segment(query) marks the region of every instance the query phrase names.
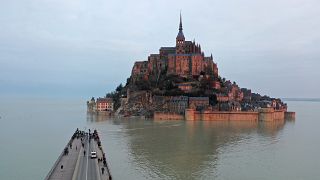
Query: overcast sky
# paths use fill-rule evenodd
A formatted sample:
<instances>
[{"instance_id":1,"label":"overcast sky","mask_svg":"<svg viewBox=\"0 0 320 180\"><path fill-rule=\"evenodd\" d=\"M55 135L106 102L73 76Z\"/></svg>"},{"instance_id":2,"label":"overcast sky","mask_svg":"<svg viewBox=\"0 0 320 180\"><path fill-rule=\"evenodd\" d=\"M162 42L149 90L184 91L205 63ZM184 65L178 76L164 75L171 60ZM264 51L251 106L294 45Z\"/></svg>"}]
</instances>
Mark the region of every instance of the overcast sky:
<instances>
[{"instance_id":1,"label":"overcast sky","mask_svg":"<svg viewBox=\"0 0 320 180\"><path fill-rule=\"evenodd\" d=\"M206 55L212 54L218 65L220 75L237 82L240 86L249 88L256 92L276 97L319 97L320 80L320 0L230 0L184 1L161 0L157 1L145 0L45 0L0 0L0 96L37 96L72 97L87 98L91 96L104 96L107 91L112 91L120 82L124 83L131 73L131 69L135 60L146 60L149 53L158 53L160 46L173 46L178 32L179 11L182 10L184 34L187 40L195 40L200 44Z\"/></svg>"}]
</instances>

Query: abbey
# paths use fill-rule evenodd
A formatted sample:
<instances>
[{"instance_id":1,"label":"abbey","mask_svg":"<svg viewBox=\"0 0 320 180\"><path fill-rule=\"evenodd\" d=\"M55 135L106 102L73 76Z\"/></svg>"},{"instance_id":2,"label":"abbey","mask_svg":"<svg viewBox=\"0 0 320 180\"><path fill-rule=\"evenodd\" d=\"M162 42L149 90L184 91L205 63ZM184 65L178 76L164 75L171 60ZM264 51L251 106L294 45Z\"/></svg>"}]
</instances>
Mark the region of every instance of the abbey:
<instances>
[{"instance_id":1,"label":"abbey","mask_svg":"<svg viewBox=\"0 0 320 180\"><path fill-rule=\"evenodd\" d=\"M150 54L147 61L137 61L134 65L132 71L132 76L135 80L136 78L141 77L146 80L152 75L157 76L161 73L165 73L168 75L178 75L183 77L187 77L203 75L209 75L218 78L218 71L217 64L213 60L212 55L207 57L204 54L201 49L201 46L194 41L186 41L183 31L181 13L180 16L179 31L176 40L176 45L173 47L161 47L158 54Z\"/></svg>"}]
</instances>

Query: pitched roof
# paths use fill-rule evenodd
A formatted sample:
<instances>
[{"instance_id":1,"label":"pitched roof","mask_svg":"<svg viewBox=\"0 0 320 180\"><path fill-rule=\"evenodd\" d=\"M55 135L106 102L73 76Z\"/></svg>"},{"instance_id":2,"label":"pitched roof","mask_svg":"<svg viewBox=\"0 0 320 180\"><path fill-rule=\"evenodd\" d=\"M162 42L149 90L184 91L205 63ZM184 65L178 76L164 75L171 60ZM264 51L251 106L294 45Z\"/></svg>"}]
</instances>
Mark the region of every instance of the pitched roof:
<instances>
[{"instance_id":1,"label":"pitched roof","mask_svg":"<svg viewBox=\"0 0 320 180\"><path fill-rule=\"evenodd\" d=\"M209 97L189 97L189 100L193 100L200 101L198 100L204 101L208 101L209 99Z\"/></svg>"},{"instance_id":2,"label":"pitched roof","mask_svg":"<svg viewBox=\"0 0 320 180\"><path fill-rule=\"evenodd\" d=\"M111 98L98 98L97 101L97 103L108 102L113 102L113 99Z\"/></svg>"}]
</instances>

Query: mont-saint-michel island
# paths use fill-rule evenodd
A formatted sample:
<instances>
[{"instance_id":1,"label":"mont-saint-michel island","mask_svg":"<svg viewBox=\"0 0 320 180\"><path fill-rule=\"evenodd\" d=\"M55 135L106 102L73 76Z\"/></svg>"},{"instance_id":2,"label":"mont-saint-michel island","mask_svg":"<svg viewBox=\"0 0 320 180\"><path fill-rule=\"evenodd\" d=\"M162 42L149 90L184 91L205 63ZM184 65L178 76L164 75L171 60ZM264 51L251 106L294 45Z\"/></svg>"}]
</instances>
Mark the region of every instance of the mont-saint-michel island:
<instances>
[{"instance_id":1,"label":"mont-saint-michel island","mask_svg":"<svg viewBox=\"0 0 320 180\"><path fill-rule=\"evenodd\" d=\"M186 39L183 30L182 18L180 13L180 19L178 33L175 40L175 46L165 47L161 47L158 54L150 54L146 60L136 61L133 66L130 77L127 80L125 85L120 84L113 92L107 93L105 97L91 98L87 103L87 112L122 117L137 117L152 118L155 120L192 120L215 121L272 121L290 119L295 119L295 112L288 111L288 106L279 98L273 98L268 96L253 92L248 88L242 88L235 82L220 76L217 63L212 54L208 55L203 52L200 44L194 40L190 41Z\"/></svg>"},{"instance_id":2,"label":"mont-saint-michel island","mask_svg":"<svg viewBox=\"0 0 320 180\"><path fill-rule=\"evenodd\" d=\"M317 180L320 176L319 112L320 108L320 0L272 0L250 1L246 0L226 1L199 0L195 1L177 0L173 1L159 0L120 1L114 0L27 0L7 0L0 7L0 180L209 180Z\"/></svg>"}]
</instances>

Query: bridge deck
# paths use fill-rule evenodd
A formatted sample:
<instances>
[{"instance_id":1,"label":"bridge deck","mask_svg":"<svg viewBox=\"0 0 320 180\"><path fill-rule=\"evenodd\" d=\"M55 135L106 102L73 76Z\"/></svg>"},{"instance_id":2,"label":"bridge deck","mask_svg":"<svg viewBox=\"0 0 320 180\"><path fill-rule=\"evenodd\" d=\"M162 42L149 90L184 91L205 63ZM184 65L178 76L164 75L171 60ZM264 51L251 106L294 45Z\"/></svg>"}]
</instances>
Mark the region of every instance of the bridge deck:
<instances>
[{"instance_id":1,"label":"bridge deck","mask_svg":"<svg viewBox=\"0 0 320 180\"><path fill-rule=\"evenodd\" d=\"M47 179L54 180L71 180L75 169L76 164L79 154L81 147L81 140L79 139L73 139L71 149L69 145L69 152L67 155L63 155L63 153L62 151L61 157L55 165L55 166L49 178Z\"/></svg>"},{"instance_id":2,"label":"bridge deck","mask_svg":"<svg viewBox=\"0 0 320 180\"><path fill-rule=\"evenodd\" d=\"M111 175L106 162L103 162L103 155L104 153L102 149L98 144L99 138L97 134L94 138L92 133L90 137L87 133L82 132L80 135L76 132L67 145L64 150L61 154L51 170L45 179L48 180L101 180L111 180ZM93 151L97 152L97 158L91 158L91 152Z\"/></svg>"}]
</instances>

